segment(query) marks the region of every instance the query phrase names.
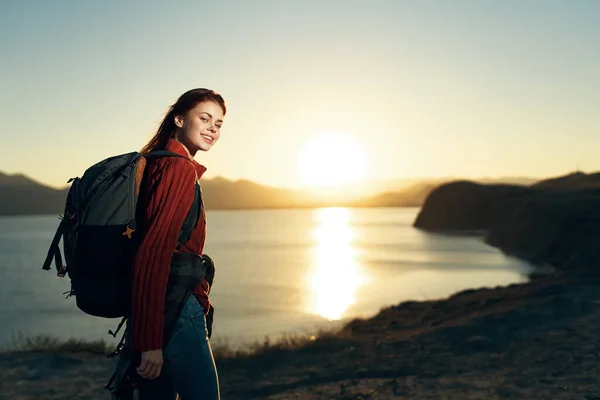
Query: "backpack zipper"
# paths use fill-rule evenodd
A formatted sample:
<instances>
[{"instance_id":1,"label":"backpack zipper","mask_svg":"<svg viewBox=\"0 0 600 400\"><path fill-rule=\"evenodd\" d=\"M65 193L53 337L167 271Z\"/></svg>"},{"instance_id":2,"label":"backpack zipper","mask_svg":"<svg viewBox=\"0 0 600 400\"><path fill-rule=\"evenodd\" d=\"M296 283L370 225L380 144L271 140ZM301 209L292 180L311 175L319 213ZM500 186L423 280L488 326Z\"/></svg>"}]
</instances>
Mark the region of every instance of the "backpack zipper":
<instances>
[{"instance_id":1,"label":"backpack zipper","mask_svg":"<svg viewBox=\"0 0 600 400\"><path fill-rule=\"evenodd\" d=\"M125 169L136 162L140 157L136 157L135 159L116 169L107 176L102 183L95 188L82 202L82 208L86 210L88 205L98 193L102 189L118 174L122 174ZM83 222L85 215L85 211L80 220Z\"/></svg>"},{"instance_id":2,"label":"backpack zipper","mask_svg":"<svg viewBox=\"0 0 600 400\"><path fill-rule=\"evenodd\" d=\"M137 164L140 158L138 158L132 163L133 167L133 173L129 175L130 183L129 188L130 192L128 202L129 200L129 211L132 219L127 225L126 230L124 234L131 238L131 233L135 232L136 228L136 204L137 200L136 195L137 173Z\"/></svg>"}]
</instances>

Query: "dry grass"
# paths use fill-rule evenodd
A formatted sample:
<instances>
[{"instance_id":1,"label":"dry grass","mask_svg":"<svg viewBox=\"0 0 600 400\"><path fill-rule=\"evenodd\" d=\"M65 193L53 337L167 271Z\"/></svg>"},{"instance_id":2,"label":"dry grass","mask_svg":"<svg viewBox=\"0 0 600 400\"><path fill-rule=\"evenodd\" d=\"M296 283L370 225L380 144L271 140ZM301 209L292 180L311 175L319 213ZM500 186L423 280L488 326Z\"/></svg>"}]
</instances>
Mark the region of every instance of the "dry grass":
<instances>
[{"instance_id":1,"label":"dry grass","mask_svg":"<svg viewBox=\"0 0 600 400\"><path fill-rule=\"evenodd\" d=\"M20 334L14 338L12 348L6 350L62 353L85 353L99 355L104 355L108 354L114 350L114 346L108 343L103 340L89 341L71 338L65 340L55 337L47 335L40 335L32 337L25 337Z\"/></svg>"},{"instance_id":2,"label":"dry grass","mask_svg":"<svg viewBox=\"0 0 600 400\"><path fill-rule=\"evenodd\" d=\"M312 335L301 334L289 335L285 335L275 340L266 335L263 341L256 341L238 346L234 346L230 345L227 339L211 342L211 345L215 359L234 358L241 358L250 357L263 354L268 352L279 351L293 351L302 348L308 344L316 342L325 339L338 337L341 333L336 330L320 330Z\"/></svg>"},{"instance_id":3,"label":"dry grass","mask_svg":"<svg viewBox=\"0 0 600 400\"><path fill-rule=\"evenodd\" d=\"M274 340L267 336L261 341L257 341L236 346L231 345L226 338L210 342L215 359L234 358L244 358L262 354L273 351L293 351L320 340L337 337L341 335L340 331L330 330L321 330L313 335L286 335ZM26 337L19 335L13 339L13 345L8 349L2 349L6 351L23 351L65 353L85 353L99 355L105 355L111 353L114 349L114 345L103 340L89 341L71 338L65 340L47 335L42 335L31 337Z\"/></svg>"}]
</instances>

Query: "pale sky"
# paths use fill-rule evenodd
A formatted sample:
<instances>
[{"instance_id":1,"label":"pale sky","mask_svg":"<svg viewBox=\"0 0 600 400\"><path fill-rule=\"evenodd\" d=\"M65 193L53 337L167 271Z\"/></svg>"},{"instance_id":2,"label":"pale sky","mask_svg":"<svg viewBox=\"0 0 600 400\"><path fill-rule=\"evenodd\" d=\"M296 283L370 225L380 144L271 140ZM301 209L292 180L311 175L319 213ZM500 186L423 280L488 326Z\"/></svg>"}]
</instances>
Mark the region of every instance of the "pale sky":
<instances>
[{"instance_id":1,"label":"pale sky","mask_svg":"<svg viewBox=\"0 0 600 400\"><path fill-rule=\"evenodd\" d=\"M222 94L228 107L221 139L211 151L195 157L208 168L206 177L243 178L274 186L300 187L296 161L302 145L319 132L334 132L352 137L364 151L369 164L366 179L379 180L410 177L447 177L552 176L571 172L578 166L588 172L600 170L600 1L550 0L447 1L260 0L178 1L5 0L0 2L0 172L25 174L50 186L64 186L68 178L81 175L88 166L108 156L140 149L156 129L168 106L188 89L206 86Z\"/></svg>"}]
</instances>

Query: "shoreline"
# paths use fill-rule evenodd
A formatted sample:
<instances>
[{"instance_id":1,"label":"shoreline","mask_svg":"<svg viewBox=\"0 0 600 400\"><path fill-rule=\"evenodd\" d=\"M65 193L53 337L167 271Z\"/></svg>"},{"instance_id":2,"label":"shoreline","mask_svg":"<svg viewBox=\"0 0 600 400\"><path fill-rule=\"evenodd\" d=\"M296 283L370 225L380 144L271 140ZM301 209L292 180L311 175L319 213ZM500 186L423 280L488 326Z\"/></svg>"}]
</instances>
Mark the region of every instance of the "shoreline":
<instances>
[{"instance_id":1,"label":"shoreline","mask_svg":"<svg viewBox=\"0 0 600 400\"><path fill-rule=\"evenodd\" d=\"M596 344L596 328L600 322L600 295L595 294L600 278L582 279L553 275L534 277L530 281L491 288L467 289L441 300L409 301L385 308L371 318L351 320L338 332L327 332L316 338L300 337L283 344L267 343L255 348L256 354L231 354L216 360L223 397L229 399L330 399L442 398L459 399L573 399L575 395L595 393L600 397L600 384L596 384L596 365L600 365L600 343ZM65 399L83 395L90 400L107 398L108 393L103 387L111 373L113 362L98 354L71 352L8 351L0 353L0 367L4 372L0 379L3 395L13 399Z\"/></svg>"}]
</instances>

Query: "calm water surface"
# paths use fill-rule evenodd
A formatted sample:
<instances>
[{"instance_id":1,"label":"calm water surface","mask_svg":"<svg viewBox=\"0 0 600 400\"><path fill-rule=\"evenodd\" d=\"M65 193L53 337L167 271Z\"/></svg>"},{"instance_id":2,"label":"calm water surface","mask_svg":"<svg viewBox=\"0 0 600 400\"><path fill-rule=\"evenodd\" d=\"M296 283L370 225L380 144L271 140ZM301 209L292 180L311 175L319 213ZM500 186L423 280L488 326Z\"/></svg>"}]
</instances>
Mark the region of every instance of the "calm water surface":
<instances>
[{"instance_id":1,"label":"calm water surface","mask_svg":"<svg viewBox=\"0 0 600 400\"><path fill-rule=\"evenodd\" d=\"M214 258L217 270L211 297L216 310L213 340L234 345L289 333L311 333L318 329L338 325L351 318L372 316L382 307L404 301L442 298L466 288L490 287L525 281L532 268L524 262L507 257L473 237L456 237L422 233L411 226L418 212L417 208L356 209L327 208L311 210L212 211L208 215L208 235L206 252ZM113 340L107 333L119 320L97 318L85 315L76 308L74 298L64 299L63 293L69 289L68 278L58 279L54 272L40 270L58 222L57 216L0 217L0 347L11 346L19 335L26 336L48 334L56 336Z\"/></svg>"}]
</instances>

